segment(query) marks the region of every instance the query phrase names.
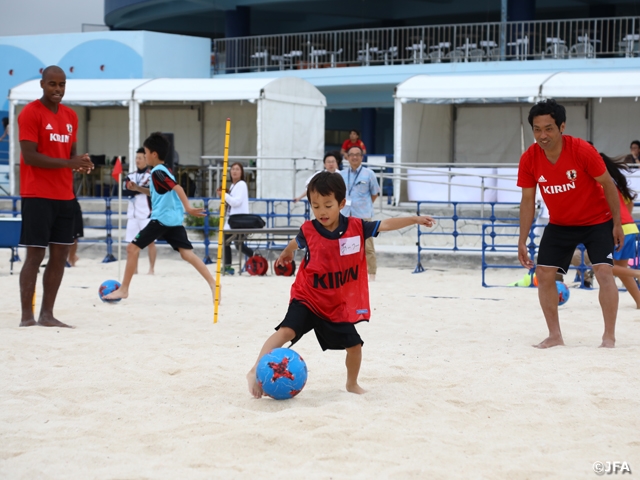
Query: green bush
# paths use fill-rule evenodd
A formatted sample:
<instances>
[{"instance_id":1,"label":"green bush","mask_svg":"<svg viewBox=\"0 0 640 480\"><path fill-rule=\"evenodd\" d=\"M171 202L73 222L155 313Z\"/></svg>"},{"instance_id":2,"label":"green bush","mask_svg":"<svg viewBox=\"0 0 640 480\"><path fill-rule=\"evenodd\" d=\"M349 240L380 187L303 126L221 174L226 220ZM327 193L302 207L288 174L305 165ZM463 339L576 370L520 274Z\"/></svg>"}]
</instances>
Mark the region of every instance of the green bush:
<instances>
[{"instance_id":1,"label":"green bush","mask_svg":"<svg viewBox=\"0 0 640 480\"><path fill-rule=\"evenodd\" d=\"M185 218L185 226L190 227L204 227L204 222L206 217L192 216L194 215L187 214ZM209 225L210 229L218 229L220 222L220 218L217 216L215 216L210 213L208 219L209 217ZM194 205L194 207L199 208L203 208L203 205Z\"/></svg>"}]
</instances>

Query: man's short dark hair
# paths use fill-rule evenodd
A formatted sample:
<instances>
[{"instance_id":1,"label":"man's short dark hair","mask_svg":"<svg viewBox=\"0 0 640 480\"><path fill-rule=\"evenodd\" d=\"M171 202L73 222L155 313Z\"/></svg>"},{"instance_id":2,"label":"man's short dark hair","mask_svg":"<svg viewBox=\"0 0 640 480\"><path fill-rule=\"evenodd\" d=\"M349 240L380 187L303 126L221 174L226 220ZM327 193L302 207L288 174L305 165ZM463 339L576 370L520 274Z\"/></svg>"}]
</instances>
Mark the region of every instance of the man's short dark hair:
<instances>
[{"instance_id":1,"label":"man's short dark hair","mask_svg":"<svg viewBox=\"0 0 640 480\"><path fill-rule=\"evenodd\" d=\"M136 154L145 154L145 151L143 147L140 147L136 152Z\"/></svg>"},{"instance_id":2,"label":"man's short dark hair","mask_svg":"<svg viewBox=\"0 0 640 480\"><path fill-rule=\"evenodd\" d=\"M634 146L632 145L637 145L639 149L640 147L640 140L635 140L631 142L630 147L630 148Z\"/></svg>"},{"instance_id":3,"label":"man's short dark hair","mask_svg":"<svg viewBox=\"0 0 640 480\"><path fill-rule=\"evenodd\" d=\"M307 199L311 202L310 193L315 192L322 196L330 196L333 192L333 194L339 204L346 198L346 185L340 173L321 172L314 176L309 183L307 190Z\"/></svg>"},{"instance_id":4,"label":"man's short dark hair","mask_svg":"<svg viewBox=\"0 0 640 480\"><path fill-rule=\"evenodd\" d=\"M353 132L357 134L359 139L361 136L359 130L353 129L352 130L351 128L350 133Z\"/></svg>"},{"instance_id":5,"label":"man's short dark hair","mask_svg":"<svg viewBox=\"0 0 640 480\"><path fill-rule=\"evenodd\" d=\"M329 151L324 155L323 160L323 166L326 165L326 159L329 157L334 157L338 165L338 169L342 171L341 157L342 159L340 152L336 151Z\"/></svg>"},{"instance_id":6,"label":"man's short dark hair","mask_svg":"<svg viewBox=\"0 0 640 480\"><path fill-rule=\"evenodd\" d=\"M566 111L564 107L556 102L554 99L547 99L539 102L531 108L528 117L529 124L533 127L533 119L538 116L550 115L554 120L559 129L561 125L566 122Z\"/></svg>"},{"instance_id":7,"label":"man's short dark hair","mask_svg":"<svg viewBox=\"0 0 640 480\"><path fill-rule=\"evenodd\" d=\"M360 146L356 145L355 145L348 147L347 154L348 154L350 150L356 148L360 150L360 153L364 155L364 151L363 150Z\"/></svg>"},{"instance_id":8,"label":"man's short dark hair","mask_svg":"<svg viewBox=\"0 0 640 480\"><path fill-rule=\"evenodd\" d=\"M169 142L163 134L159 132L154 132L144 141L143 145L151 152L156 152L160 160L164 161L168 154L170 146Z\"/></svg>"}]
</instances>

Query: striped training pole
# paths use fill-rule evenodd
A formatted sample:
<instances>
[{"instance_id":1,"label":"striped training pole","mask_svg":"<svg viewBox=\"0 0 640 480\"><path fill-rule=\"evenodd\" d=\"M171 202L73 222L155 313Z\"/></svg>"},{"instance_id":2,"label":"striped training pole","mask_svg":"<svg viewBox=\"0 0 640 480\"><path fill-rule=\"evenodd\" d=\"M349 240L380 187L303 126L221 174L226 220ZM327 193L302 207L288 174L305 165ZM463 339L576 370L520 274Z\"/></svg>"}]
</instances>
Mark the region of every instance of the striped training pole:
<instances>
[{"instance_id":1,"label":"striped training pole","mask_svg":"<svg viewBox=\"0 0 640 480\"><path fill-rule=\"evenodd\" d=\"M218 312L220 297L220 284L222 260L222 255L224 247L224 236L223 232L225 221L225 203L227 176L230 129L230 119L227 117L224 148L223 173L222 177L221 192L220 214L219 223L217 258L216 271L216 282L214 304L214 315L213 324L217 323L218 317Z\"/></svg>"}]
</instances>

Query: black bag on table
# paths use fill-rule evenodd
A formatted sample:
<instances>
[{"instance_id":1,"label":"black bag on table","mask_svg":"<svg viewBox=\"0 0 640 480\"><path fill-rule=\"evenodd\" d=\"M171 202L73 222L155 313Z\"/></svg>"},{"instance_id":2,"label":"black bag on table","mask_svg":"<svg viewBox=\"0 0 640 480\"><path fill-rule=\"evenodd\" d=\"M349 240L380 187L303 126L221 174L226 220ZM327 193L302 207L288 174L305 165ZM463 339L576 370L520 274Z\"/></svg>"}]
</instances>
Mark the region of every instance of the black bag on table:
<instances>
[{"instance_id":1,"label":"black bag on table","mask_svg":"<svg viewBox=\"0 0 640 480\"><path fill-rule=\"evenodd\" d=\"M229 225L232 229L237 228L265 228L265 222L259 215L253 214L236 214L230 216L228 220Z\"/></svg>"}]
</instances>

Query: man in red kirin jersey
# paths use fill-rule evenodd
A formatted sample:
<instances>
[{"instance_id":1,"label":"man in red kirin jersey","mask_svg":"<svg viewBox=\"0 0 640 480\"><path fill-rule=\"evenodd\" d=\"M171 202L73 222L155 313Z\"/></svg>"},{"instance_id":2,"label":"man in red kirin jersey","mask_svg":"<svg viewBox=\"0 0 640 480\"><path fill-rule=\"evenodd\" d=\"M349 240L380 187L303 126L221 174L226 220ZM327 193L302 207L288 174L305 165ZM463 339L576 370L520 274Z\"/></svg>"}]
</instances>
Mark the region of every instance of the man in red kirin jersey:
<instances>
[{"instance_id":1,"label":"man in red kirin jersey","mask_svg":"<svg viewBox=\"0 0 640 480\"><path fill-rule=\"evenodd\" d=\"M70 247L73 243L74 209L73 171L87 173L94 168L88 155L76 155L77 116L74 111L60 103L65 93L66 77L62 69L56 66L49 66L42 73L41 86L43 90L43 97L26 105L20 114L18 120L21 153L20 164L20 184L22 225L20 245L26 247L27 253L20 275L20 290L22 313L20 326L70 327L55 318L52 311L63 274ZM32 302L39 268L48 246L49 258L43 277L43 294L40 314L36 322L32 306Z\"/></svg>"},{"instance_id":2,"label":"man in red kirin jersey","mask_svg":"<svg viewBox=\"0 0 640 480\"><path fill-rule=\"evenodd\" d=\"M567 273L574 251L578 244L583 243L593 264L593 269L600 288L599 299L603 314L605 327L600 347L615 347L615 327L618 304L618 292L612 272L614 246L617 252L624 244L624 234L621 225L618 191L602 159L594 147L586 141L562 134L565 128L566 114L564 107L551 99L537 103L530 111L528 120L532 127L536 142L522 156L519 167L518 184L522 189L522 199L520 207L520 232L518 246L518 257L524 267L531 269L535 265L528 255L527 240L534 217L536 185L539 187L550 214L549 224L545 227L540 243L536 269L539 301L549 330L549 336L534 347L547 348L564 344L558 317L558 295L555 282L556 272Z\"/></svg>"},{"instance_id":3,"label":"man in red kirin jersey","mask_svg":"<svg viewBox=\"0 0 640 480\"><path fill-rule=\"evenodd\" d=\"M322 349L346 350L347 391L359 394L365 393L357 382L361 361L361 349L363 342L355 327L356 323L369 320L370 314L365 240L381 231L392 231L416 224L430 227L436 223L430 216L417 216L371 221L341 215L340 211L346 204L346 185L340 173L322 172L313 177L308 186L307 195L316 220L304 222L297 237L290 242L276 262L276 266L290 263L297 248L306 248L306 253L291 289L291 296L288 311L284 319L276 328L276 333L269 337L262 347L256 363L247 375L250 393L257 399L263 395L262 386L256 381L256 369L259 359L274 348L278 348L290 341L294 344L305 334L313 330Z\"/></svg>"}]
</instances>

